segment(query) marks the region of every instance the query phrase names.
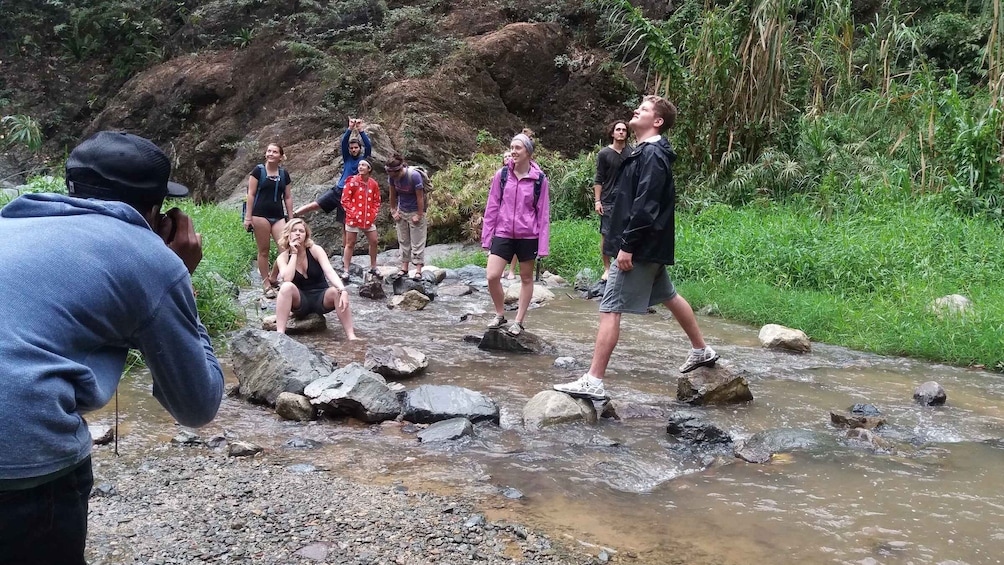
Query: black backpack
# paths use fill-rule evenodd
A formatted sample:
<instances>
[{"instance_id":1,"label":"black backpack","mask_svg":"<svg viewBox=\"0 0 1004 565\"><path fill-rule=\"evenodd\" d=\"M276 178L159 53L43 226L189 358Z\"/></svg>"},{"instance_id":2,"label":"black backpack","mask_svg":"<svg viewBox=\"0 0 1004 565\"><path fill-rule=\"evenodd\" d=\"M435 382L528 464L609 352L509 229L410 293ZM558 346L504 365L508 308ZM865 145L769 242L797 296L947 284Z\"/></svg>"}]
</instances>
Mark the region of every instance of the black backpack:
<instances>
[{"instance_id":1,"label":"black backpack","mask_svg":"<svg viewBox=\"0 0 1004 565\"><path fill-rule=\"evenodd\" d=\"M534 182L534 209L536 213L538 210L538 203L542 188L542 184L546 176L542 171L540 175ZM508 175L508 166L503 166L500 170L501 174L500 179L500 203L501 203Z\"/></svg>"}]
</instances>

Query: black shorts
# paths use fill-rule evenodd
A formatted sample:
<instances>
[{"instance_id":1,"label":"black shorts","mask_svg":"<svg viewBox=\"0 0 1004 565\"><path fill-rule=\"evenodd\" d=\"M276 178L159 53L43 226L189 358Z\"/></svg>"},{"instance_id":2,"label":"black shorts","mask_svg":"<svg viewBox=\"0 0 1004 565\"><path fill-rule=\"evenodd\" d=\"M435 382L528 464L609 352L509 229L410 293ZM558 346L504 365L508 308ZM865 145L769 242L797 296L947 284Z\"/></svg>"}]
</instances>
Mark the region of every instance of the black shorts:
<instances>
[{"instance_id":1,"label":"black shorts","mask_svg":"<svg viewBox=\"0 0 1004 565\"><path fill-rule=\"evenodd\" d=\"M609 232L610 227L612 222L612 204L609 209L606 204L604 207L604 214L600 214L600 226L599 230L601 235L606 236Z\"/></svg>"},{"instance_id":2,"label":"black shorts","mask_svg":"<svg viewBox=\"0 0 1004 565\"><path fill-rule=\"evenodd\" d=\"M538 239L514 239L495 236L492 240L489 253L498 256L504 259L508 264L515 255L520 263L536 260L539 244Z\"/></svg>"},{"instance_id":3,"label":"black shorts","mask_svg":"<svg viewBox=\"0 0 1004 565\"><path fill-rule=\"evenodd\" d=\"M299 289L300 299L300 303L299 308L292 310L292 315L296 318L302 318L314 313L323 315L329 311L324 308L324 296L328 289L311 289L305 290Z\"/></svg>"},{"instance_id":4,"label":"black shorts","mask_svg":"<svg viewBox=\"0 0 1004 565\"><path fill-rule=\"evenodd\" d=\"M334 187L320 195L316 201L323 211L327 213L336 212L336 220L344 224L345 218L345 213L340 202L343 190L342 188Z\"/></svg>"}]
</instances>

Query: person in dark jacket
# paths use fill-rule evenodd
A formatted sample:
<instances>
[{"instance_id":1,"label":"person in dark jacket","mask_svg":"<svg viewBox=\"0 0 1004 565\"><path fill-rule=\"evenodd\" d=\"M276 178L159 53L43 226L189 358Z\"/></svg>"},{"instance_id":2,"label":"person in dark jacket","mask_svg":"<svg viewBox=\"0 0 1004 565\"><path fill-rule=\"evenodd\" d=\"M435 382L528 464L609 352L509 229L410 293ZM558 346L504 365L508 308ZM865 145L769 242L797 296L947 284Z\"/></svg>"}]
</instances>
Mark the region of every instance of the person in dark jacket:
<instances>
[{"instance_id":1,"label":"person in dark jacket","mask_svg":"<svg viewBox=\"0 0 1004 565\"><path fill-rule=\"evenodd\" d=\"M675 225L675 187L671 170L676 155L668 141L661 135L675 123L676 107L659 96L646 96L634 113L630 125L639 143L624 160L616 178L616 196L608 235L604 241L604 254L614 257L604 295L600 305L600 325L589 371L574 382L553 386L557 391L597 399L607 398L602 380L619 337L621 313L645 313L650 306L662 302L671 312L689 338L693 348L680 371L685 373L704 366L713 366L720 357L712 347L706 345L690 305L675 289L664 267L674 264Z\"/></svg>"}]
</instances>

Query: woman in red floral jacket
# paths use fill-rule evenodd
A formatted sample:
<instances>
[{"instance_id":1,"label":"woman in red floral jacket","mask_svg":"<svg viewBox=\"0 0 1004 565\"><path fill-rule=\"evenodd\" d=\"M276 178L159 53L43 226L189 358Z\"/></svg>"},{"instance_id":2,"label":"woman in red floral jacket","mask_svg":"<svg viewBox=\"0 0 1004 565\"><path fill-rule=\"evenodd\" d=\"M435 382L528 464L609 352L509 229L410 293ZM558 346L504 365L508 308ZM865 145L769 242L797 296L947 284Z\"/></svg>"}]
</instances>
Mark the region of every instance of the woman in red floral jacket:
<instances>
[{"instance_id":1,"label":"woman in red floral jacket","mask_svg":"<svg viewBox=\"0 0 1004 565\"><path fill-rule=\"evenodd\" d=\"M343 279L348 280L350 263L359 232L365 233L369 244L370 274L376 276L376 261L378 242L378 236L374 222L381 204L380 190L377 182L371 178L372 167L368 161L360 160L358 167L358 174L347 179L343 193L341 203L346 215L346 236L343 257Z\"/></svg>"}]
</instances>

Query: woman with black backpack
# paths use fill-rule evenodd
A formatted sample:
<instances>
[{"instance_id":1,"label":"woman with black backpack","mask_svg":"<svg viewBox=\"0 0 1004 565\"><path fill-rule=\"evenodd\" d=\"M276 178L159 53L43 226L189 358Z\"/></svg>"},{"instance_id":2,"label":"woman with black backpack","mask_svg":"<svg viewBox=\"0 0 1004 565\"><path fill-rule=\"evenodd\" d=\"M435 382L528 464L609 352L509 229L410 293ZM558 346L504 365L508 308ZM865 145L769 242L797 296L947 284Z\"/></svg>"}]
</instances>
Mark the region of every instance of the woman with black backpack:
<instances>
[{"instance_id":1,"label":"woman with black backpack","mask_svg":"<svg viewBox=\"0 0 1004 565\"><path fill-rule=\"evenodd\" d=\"M270 276L269 255L271 239L278 243L292 207L292 200L290 188L291 180L290 176L280 164L284 157L284 150L278 143L270 143L266 149L264 163L257 165L249 177L244 223L245 228L249 233L253 231L257 247L257 267L262 278L264 297L271 299L276 297L278 283L274 276Z\"/></svg>"}]
</instances>

